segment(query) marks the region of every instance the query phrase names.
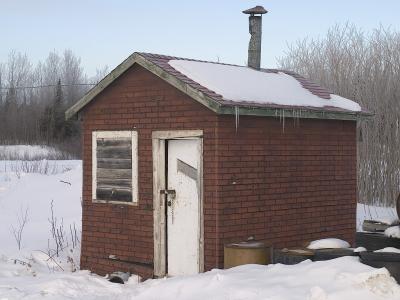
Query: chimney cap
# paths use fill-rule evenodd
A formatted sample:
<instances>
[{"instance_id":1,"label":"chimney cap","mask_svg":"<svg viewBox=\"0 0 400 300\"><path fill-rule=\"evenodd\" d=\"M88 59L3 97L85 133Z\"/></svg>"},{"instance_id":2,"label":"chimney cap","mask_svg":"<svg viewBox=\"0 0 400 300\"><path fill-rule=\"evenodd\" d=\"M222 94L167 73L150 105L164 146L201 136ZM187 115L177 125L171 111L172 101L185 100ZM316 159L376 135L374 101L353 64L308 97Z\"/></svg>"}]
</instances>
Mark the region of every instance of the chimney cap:
<instances>
[{"instance_id":1,"label":"chimney cap","mask_svg":"<svg viewBox=\"0 0 400 300\"><path fill-rule=\"evenodd\" d=\"M268 11L261 6L256 6L254 7L243 11L244 14L252 14L250 15L259 14L266 14Z\"/></svg>"}]
</instances>

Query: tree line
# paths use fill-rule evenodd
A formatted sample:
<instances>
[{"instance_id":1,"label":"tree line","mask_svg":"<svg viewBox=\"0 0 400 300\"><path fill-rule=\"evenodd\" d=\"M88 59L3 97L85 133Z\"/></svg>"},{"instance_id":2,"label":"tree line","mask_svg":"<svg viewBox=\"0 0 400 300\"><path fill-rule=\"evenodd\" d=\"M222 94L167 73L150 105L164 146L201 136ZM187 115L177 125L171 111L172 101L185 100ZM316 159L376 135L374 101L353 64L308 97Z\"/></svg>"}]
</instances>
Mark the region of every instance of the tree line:
<instances>
[{"instance_id":1,"label":"tree line","mask_svg":"<svg viewBox=\"0 0 400 300\"><path fill-rule=\"evenodd\" d=\"M343 26L337 25L330 29L325 37L314 39L307 38L289 46L285 55L279 59L280 67L293 70L329 88L334 92L344 97L352 99L359 103L363 107L374 114L373 118L359 122L358 135L358 178L359 202L372 204L393 205L400 190L400 33L386 28L381 27L367 33L353 25L347 24Z\"/></svg>"},{"instance_id":2,"label":"tree line","mask_svg":"<svg viewBox=\"0 0 400 300\"><path fill-rule=\"evenodd\" d=\"M76 156L80 156L80 130L78 122L73 120L66 121L64 117L65 110L74 103L107 73L107 67L97 71L95 76L89 78L84 72L80 59L70 50L65 50L61 55L55 51L50 52L46 59L35 64L32 63L27 55L14 51L10 52L6 61L0 63L0 144L46 144L60 148Z\"/></svg>"}]
</instances>

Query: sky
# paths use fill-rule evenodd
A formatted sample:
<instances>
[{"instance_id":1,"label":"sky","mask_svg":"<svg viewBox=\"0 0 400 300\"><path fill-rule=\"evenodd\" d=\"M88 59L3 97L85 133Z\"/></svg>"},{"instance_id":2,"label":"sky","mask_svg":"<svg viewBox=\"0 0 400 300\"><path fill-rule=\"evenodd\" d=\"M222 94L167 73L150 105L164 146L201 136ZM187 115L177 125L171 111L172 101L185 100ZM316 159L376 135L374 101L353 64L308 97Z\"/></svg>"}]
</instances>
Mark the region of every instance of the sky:
<instances>
[{"instance_id":1,"label":"sky","mask_svg":"<svg viewBox=\"0 0 400 300\"><path fill-rule=\"evenodd\" d=\"M269 12L263 18L262 67L275 67L278 58L284 55L288 45L306 37L314 38L324 36L328 29L336 24L353 23L367 32L381 25L400 31L400 19L398 15L400 8L399 0L269 0L212 0L191 1L163 0L130 1L118 0L24 0L0 0L0 25L1 31L0 62L6 61L10 50L26 53L33 63L45 59L50 51L56 50L61 53L65 49L70 49L81 58L82 65L89 76L94 75L96 70L108 66L111 70L135 51L139 51L238 64L245 64L247 59L247 49L249 38L247 16L240 12L256 5L263 5Z\"/></svg>"}]
</instances>

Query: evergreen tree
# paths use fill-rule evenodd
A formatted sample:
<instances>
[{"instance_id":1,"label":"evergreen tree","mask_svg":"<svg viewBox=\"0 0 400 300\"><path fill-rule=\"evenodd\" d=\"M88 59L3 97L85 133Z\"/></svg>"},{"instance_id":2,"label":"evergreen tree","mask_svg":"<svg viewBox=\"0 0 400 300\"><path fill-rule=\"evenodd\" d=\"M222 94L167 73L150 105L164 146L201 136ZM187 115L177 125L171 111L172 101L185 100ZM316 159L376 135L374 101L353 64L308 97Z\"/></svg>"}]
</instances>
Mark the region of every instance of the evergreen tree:
<instances>
[{"instance_id":1,"label":"evergreen tree","mask_svg":"<svg viewBox=\"0 0 400 300\"><path fill-rule=\"evenodd\" d=\"M64 141L67 139L75 137L79 134L79 127L76 121L70 120L65 120L66 101L64 99L64 95L63 95L61 79L59 79L56 86L55 90L55 94L53 102L45 108L40 124L42 135L44 137L48 144L55 143L59 143Z\"/></svg>"},{"instance_id":2,"label":"evergreen tree","mask_svg":"<svg viewBox=\"0 0 400 300\"><path fill-rule=\"evenodd\" d=\"M64 137L64 129L65 125L64 110L65 112L63 97L62 87L61 83L61 79L59 79L57 83L55 94L55 96L52 109L53 113L54 120L53 127L53 138L55 141L59 141L63 139Z\"/></svg>"}]
</instances>

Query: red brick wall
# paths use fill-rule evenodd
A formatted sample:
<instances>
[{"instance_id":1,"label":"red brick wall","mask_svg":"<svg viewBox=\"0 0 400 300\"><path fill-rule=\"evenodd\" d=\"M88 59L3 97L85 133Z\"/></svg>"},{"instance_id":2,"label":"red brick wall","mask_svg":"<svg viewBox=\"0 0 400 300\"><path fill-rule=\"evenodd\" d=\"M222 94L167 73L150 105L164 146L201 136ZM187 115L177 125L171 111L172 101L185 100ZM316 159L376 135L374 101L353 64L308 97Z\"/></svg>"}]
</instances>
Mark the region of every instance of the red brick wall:
<instances>
[{"instance_id":1,"label":"red brick wall","mask_svg":"<svg viewBox=\"0 0 400 300\"><path fill-rule=\"evenodd\" d=\"M232 126L233 116L221 116L219 120L218 141L218 168L221 170L218 183L220 196L220 231L221 241L219 251L220 260L223 256L223 243L245 240L250 236L254 236L257 240L263 240L276 247L300 246L308 241L325 237L338 237L353 243L356 223L356 199L357 195L356 168L356 122L346 121L302 119L300 120L286 119L284 124L279 119L255 117L240 116L238 132Z\"/></svg>"},{"instance_id":2,"label":"red brick wall","mask_svg":"<svg viewBox=\"0 0 400 300\"><path fill-rule=\"evenodd\" d=\"M215 164L215 133L217 125L217 116L202 105L193 100L141 67L135 66L128 71L104 91L90 104L83 111L83 222L81 268L89 269L98 274L104 274L119 270L137 273L147 277L152 275L152 269L147 267L113 261L108 258L111 253L122 260L144 263L153 263L153 229L152 144L151 137L152 131L163 130L202 129L204 134L204 152L208 154L204 158L204 207L206 212L204 229L207 236L207 243L205 247L205 260L208 266L214 265L215 257L215 234L208 234L215 231L215 211L212 206L216 196L216 187L214 181L216 171ZM92 155L91 133L95 130L133 130L138 130L139 180L139 205L135 206L92 203L91 159Z\"/></svg>"},{"instance_id":3,"label":"red brick wall","mask_svg":"<svg viewBox=\"0 0 400 300\"><path fill-rule=\"evenodd\" d=\"M240 123L237 133L233 116L218 116L200 104L141 67L134 66L100 94L83 112L83 225L81 267L99 274L109 273L118 270L127 271L147 277L152 276L153 248L152 150L151 133L155 130L202 129L204 133L204 208L205 270L223 266L223 243L244 240L250 235L278 246L298 245L307 240L324 236L342 237L352 242L355 228L356 183L356 131L354 122L318 120L297 120L296 126L287 118L284 130L278 118L240 117ZM137 130L139 138L139 206L134 206L92 203L91 186L91 135L93 130L133 130ZM150 266L113 261L107 258L111 253L124 261L139 262Z\"/></svg>"}]
</instances>

